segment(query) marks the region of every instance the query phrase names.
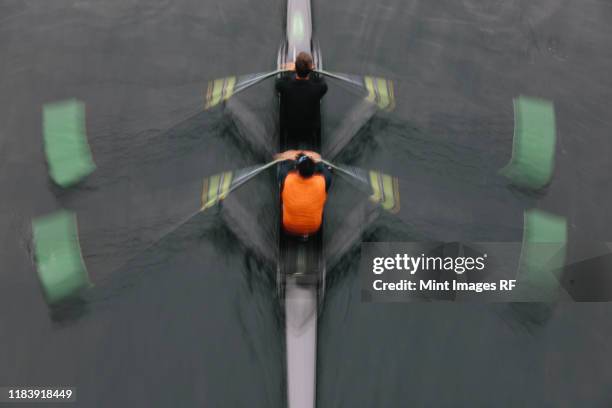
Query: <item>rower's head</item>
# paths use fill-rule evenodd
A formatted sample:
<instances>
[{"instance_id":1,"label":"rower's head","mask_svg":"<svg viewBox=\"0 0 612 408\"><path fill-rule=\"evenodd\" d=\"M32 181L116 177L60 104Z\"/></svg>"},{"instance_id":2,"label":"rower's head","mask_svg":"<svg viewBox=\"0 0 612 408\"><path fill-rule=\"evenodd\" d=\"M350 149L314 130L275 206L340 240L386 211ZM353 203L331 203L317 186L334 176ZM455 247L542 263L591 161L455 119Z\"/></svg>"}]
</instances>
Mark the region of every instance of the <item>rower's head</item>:
<instances>
[{"instance_id":1,"label":"rower's head","mask_svg":"<svg viewBox=\"0 0 612 408\"><path fill-rule=\"evenodd\" d=\"M297 158L297 162L296 167L301 177L305 178L309 178L314 174L315 166L313 159L308 156L303 154L299 154Z\"/></svg>"},{"instance_id":2,"label":"rower's head","mask_svg":"<svg viewBox=\"0 0 612 408\"><path fill-rule=\"evenodd\" d=\"M295 67L298 78L306 79L312 70L313 65L313 61L312 57L309 53L305 52L300 52L297 56L295 62Z\"/></svg>"}]
</instances>

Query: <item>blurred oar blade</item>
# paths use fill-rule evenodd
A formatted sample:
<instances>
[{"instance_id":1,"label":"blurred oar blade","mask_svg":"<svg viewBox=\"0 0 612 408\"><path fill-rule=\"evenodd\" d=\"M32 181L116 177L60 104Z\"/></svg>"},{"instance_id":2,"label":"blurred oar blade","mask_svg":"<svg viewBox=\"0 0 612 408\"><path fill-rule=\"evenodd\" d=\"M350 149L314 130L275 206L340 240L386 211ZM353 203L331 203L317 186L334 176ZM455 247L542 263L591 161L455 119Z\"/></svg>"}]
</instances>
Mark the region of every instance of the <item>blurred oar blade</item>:
<instances>
[{"instance_id":1,"label":"blurred oar blade","mask_svg":"<svg viewBox=\"0 0 612 408\"><path fill-rule=\"evenodd\" d=\"M395 95L393 83L392 81L384 78L372 76L361 76L320 70L319 73L328 77L339 80L352 86L366 93L365 99L370 102L375 104L379 109L389 111L393 110L395 106Z\"/></svg>"},{"instance_id":2,"label":"blurred oar blade","mask_svg":"<svg viewBox=\"0 0 612 408\"><path fill-rule=\"evenodd\" d=\"M382 110L390 111L394 109L395 105L393 82L383 78L378 77L364 76L364 83L368 93L366 99L371 102L374 103Z\"/></svg>"},{"instance_id":3,"label":"blurred oar blade","mask_svg":"<svg viewBox=\"0 0 612 408\"><path fill-rule=\"evenodd\" d=\"M230 98L233 95L235 86L237 81L237 76L225 77L227 78L216 79L208 83L208 87L205 96L205 104L204 109L207 110Z\"/></svg>"},{"instance_id":4,"label":"blurred oar blade","mask_svg":"<svg viewBox=\"0 0 612 408\"><path fill-rule=\"evenodd\" d=\"M543 188L550 183L553 176L555 164L555 149L557 141L555 111L554 105L551 101L524 96L520 96L514 100L515 124L511 161L499 172L515 185L524 188L538 190Z\"/></svg>"},{"instance_id":5,"label":"blurred oar blade","mask_svg":"<svg viewBox=\"0 0 612 408\"><path fill-rule=\"evenodd\" d=\"M213 207L228 196L228 194L238 188L251 179L270 167L278 163L278 159L263 165L254 166L234 171L227 171L213 175L204 179L203 184L201 198L201 212Z\"/></svg>"},{"instance_id":6,"label":"blurred oar blade","mask_svg":"<svg viewBox=\"0 0 612 408\"><path fill-rule=\"evenodd\" d=\"M79 234L76 214L62 210L32 220L32 227L35 259L39 281L46 300L50 304L57 304L77 295L83 289L92 286L87 269L84 262L79 241Z\"/></svg>"},{"instance_id":7,"label":"blurred oar blade","mask_svg":"<svg viewBox=\"0 0 612 408\"><path fill-rule=\"evenodd\" d=\"M58 185L64 188L70 187L76 184L92 173L96 168L87 138L85 117L86 113L84 103L74 99L44 104L43 109L43 130L44 148L48 165L50 178Z\"/></svg>"},{"instance_id":8,"label":"blurred oar blade","mask_svg":"<svg viewBox=\"0 0 612 408\"><path fill-rule=\"evenodd\" d=\"M323 160L323 163L335 169L338 175L343 176L360 190L364 191L370 195L370 200L375 203L380 205L385 210L395 214L399 212L400 208L400 200L399 183L398 178L375 170L365 170L357 167L347 166L338 166Z\"/></svg>"},{"instance_id":9,"label":"blurred oar blade","mask_svg":"<svg viewBox=\"0 0 612 408\"><path fill-rule=\"evenodd\" d=\"M277 70L269 72L250 74L239 76L230 76L209 81L207 89L205 93L205 100L204 109L207 110L218 105L227 100L234 95L262 81L283 71L281 70Z\"/></svg>"},{"instance_id":10,"label":"blurred oar blade","mask_svg":"<svg viewBox=\"0 0 612 408\"><path fill-rule=\"evenodd\" d=\"M400 204L399 183L397 178L374 170L370 170L369 173L370 186L372 187L373 193L370 199L374 202L379 203L385 210L395 214L399 212L400 208Z\"/></svg>"},{"instance_id":11,"label":"blurred oar blade","mask_svg":"<svg viewBox=\"0 0 612 408\"><path fill-rule=\"evenodd\" d=\"M201 198L202 200L201 212L212 207L225 198L229 192L232 180L234 175L232 171L220 173L204 179Z\"/></svg>"},{"instance_id":12,"label":"blurred oar blade","mask_svg":"<svg viewBox=\"0 0 612 408\"><path fill-rule=\"evenodd\" d=\"M147 244L146 247L139 249L140 253L152 247L160 242L183 227L204 211L210 209L223 200L233 191L265 170L280 162L275 160L266 164L241 169L233 171L226 171L207 177L203 181L200 196L201 201L194 211L189 214L170 226ZM198 192L200 187L196 186ZM126 263L122 261L122 266Z\"/></svg>"}]
</instances>

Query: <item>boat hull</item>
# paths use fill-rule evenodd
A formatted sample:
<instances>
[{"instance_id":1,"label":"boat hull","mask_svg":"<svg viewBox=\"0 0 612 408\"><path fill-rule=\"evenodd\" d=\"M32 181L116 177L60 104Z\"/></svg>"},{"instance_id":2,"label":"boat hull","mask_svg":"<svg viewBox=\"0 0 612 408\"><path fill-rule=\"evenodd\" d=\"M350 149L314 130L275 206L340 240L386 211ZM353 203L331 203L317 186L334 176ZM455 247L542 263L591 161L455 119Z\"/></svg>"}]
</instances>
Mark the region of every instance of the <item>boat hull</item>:
<instances>
[{"instance_id":1,"label":"boat hull","mask_svg":"<svg viewBox=\"0 0 612 408\"><path fill-rule=\"evenodd\" d=\"M279 297L283 305L285 319L286 377L287 402L289 408L315 408L316 402L317 318L324 295L325 285L325 264L323 254L323 229L306 240L284 234L281 221L282 207L279 182L278 196L279 200L277 286ZM277 63L279 70L288 62L293 62L297 54L303 50L310 53L316 66L320 68L322 64L319 47L313 38L310 0L288 0L287 15L286 36L279 49ZM297 147L317 151L321 150L321 132L317 132L305 145L295 146L286 133L279 114L279 151L283 151ZM279 94L279 113L282 111L282 99Z\"/></svg>"}]
</instances>

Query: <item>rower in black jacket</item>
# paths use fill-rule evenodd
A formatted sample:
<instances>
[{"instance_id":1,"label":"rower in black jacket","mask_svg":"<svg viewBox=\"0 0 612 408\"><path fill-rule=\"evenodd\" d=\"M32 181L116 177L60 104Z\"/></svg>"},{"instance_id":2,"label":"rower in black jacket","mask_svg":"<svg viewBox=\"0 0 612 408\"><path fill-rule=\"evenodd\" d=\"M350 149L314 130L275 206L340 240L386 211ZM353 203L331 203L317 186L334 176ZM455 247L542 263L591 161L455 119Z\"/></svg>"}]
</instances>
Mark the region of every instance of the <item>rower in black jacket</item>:
<instances>
[{"instance_id":1,"label":"rower in black jacket","mask_svg":"<svg viewBox=\"0 0 612 408\"><path fill-rule=\"evenodd\" d=\"M281 126L281 137L285 138L285 147L298 149L303 148L310 148L314 145L319 145L321 121L320 108L320 102L327 91L327 85L323 78L312 73L313 67L313 61L311 55L305 52L300 52L297 57L295 63L295 73L282 77L276 81L276 89L279 93L281 98L281 116L280 120Z\"/></svg>"}]
</instances>

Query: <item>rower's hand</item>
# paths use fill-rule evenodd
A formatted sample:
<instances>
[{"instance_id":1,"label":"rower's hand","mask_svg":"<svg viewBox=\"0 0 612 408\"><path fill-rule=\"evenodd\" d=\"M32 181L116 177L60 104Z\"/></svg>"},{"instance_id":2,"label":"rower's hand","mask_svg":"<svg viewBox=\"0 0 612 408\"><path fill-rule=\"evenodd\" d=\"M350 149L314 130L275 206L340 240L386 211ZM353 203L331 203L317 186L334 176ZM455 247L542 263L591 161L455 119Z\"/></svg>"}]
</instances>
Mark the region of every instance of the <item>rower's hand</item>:
<instances>
[{"instance_id":1,"label":"rower's hand","mask_svg":"<svg viewBox=\"0 0 612 408\"><path fill-rule=\"evenodd\" d=\"M273 157L277 160L297 160L297 156L301 154L309 156L314 162L320 162L322 159L321 155L317 152L305 150L290 150L277 154Z\"/></svg>"},{"instance_id":2,"label":"rower's hand","mask_svg":"<svg viewBox=\"0 0 612 408\"><path fill-rule=\"evenodd\" d=\"M281 68L284 70L295 71L295 63L293 62L288 62L286 63L281 65Z\"/></svg>"},{"instance_id":3,"label":"rower's hand","mask_svg":"<svg viewBox=\"0 0 612 408\"><path fill-rule=\"evenodd\" d=\"M273 157L277 160L296 160L296 156L301 152L298 150L290 150L277 154Z\"/></svg>"},{"instance_id":4,"label":"rower's hand","mask_svg":"<svg viewBox=\"0 0 612 408\"><path fill-rule=\"evenodd\" d=\"M302 153L308 156L316 163L320 162L322 159L321 155L319 153L312 151L303 151Z\"/></svg>"}]
</instances>

